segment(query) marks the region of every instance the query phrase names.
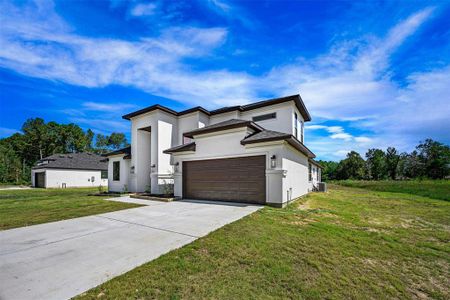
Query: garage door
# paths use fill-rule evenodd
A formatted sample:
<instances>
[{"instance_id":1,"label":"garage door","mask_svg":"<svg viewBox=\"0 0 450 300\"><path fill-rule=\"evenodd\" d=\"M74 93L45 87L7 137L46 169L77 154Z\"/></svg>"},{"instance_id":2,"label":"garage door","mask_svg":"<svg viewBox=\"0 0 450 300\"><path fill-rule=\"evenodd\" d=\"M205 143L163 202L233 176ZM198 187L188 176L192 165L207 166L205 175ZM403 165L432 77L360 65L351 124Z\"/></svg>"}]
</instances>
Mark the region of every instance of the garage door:
<instances>
[{"instance_id":1,"label":"garage door","mask_svg":"<svg viewBox=\"0 0 450 300\"><path fill-rule=\"evenodd\" d=\"M266 161L265 156L253 156L240 158L220 159L183 162L183 197L189 199L213 200L239 202L256 203L261 204L265 203L266 195L266 175L265 177Z\"/></svg>"},{"instance_id":2,"label":"garage door","mask_svg":"<svg viewBox=\"0 0 450 300\"><path fill-rule=\"evenodd\" d=\"M35 173L35 187L45 188L45 172L38 172L40 173Z\"/></svg>"}]
</instances>

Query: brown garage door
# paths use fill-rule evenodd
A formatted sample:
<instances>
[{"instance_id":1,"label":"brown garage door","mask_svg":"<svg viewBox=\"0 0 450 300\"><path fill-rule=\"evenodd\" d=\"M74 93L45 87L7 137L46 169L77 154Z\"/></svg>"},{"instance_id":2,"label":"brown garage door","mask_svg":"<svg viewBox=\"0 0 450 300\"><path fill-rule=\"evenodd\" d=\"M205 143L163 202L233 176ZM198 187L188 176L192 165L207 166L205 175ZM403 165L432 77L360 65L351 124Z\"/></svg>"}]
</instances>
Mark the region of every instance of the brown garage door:
<instances>
[{"instance_id":1,"label":"brown garage door","mask_svg":"<svg viewBox=\"0 0 450 300\"><path fill-rule=\"evenodd\" d=\"M266 195L266 179L265 175L266 163L265 156L253 156L240 158L220 159L183 162L183 197L189 199L218 200L238 202L257 203L265 203Z\"/></svg>"}]
</instances>

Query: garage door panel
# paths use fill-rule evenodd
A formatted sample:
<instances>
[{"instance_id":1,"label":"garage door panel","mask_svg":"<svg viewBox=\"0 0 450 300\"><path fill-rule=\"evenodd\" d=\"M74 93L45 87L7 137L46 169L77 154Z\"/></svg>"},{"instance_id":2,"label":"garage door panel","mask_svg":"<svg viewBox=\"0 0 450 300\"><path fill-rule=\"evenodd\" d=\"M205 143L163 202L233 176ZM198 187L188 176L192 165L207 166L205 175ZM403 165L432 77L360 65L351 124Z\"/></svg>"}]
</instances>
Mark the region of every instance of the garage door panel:
<instances>
[{"instance_id":1,"label":"garage door panel","mask_svg":"<svg viewBox=\"0 0 450 300\"><path fill-rule=\"evenodd\" d=\"M265 168L265 156L248 157L195 161L183 162L183 196L186 198L212 200L219 200L243 202L258 203L265 203Z\"/></svg>"}]
</instances>

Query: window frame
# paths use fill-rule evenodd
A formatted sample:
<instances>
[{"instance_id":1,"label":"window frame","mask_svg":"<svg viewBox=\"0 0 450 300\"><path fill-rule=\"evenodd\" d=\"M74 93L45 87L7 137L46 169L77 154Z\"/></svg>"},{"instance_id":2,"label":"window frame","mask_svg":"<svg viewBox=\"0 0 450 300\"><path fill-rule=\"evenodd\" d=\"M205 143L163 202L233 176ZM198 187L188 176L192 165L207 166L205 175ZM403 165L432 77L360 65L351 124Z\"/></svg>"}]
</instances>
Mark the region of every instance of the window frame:
<instances>
[{"instance_id":1,"label":"window frame","mask_svg":"<svg viewBox=\"0 0 450 300\"><path fill-rule=\"evenodd\" d=\"M120 181L120 161L114 161L113 164L113 181Z\"/></svg>"},{"instance_id":2,"label":"window frame","mask_svg":"<svg viewBox=\"0 0 450 300\"><path fill-rule=\"evenodd\" d=\"M273 113L269 113L261 115L253 116L252 119L253 122L257 122L270 120L278 118L277 117L277 113L275 112L271 112Z\"/></svg>"},{"instance_id":3,"label":"window frame","mask_svg":"<svg viewBox=\"0 0 450 300\"><path fill-rule=\"evenodd\" d=\"M308 175L309 181L310 182L312 182L312 165L313 164L309 163L309 169L308 173L309 177Z\"/></svg>"},{"instance_id":4,"label":"window frame","mask_svg":"<svg viewBox=\"0 0 450 300\"><path fill-rule=\"evenodd\" d=\"M298 116L297 112L294 112L294 134L295 138L299 139L298 138Z\"/></svg>"},{"instance_id":5,"label":"window frame","mask_svg":"<svg viewBox=\"0 0 450 300\"><path fill-rule=\"evenodd\" d=\"M108 179L108 170L101 170L101 179Z\"/></svg>"}]
</instances>

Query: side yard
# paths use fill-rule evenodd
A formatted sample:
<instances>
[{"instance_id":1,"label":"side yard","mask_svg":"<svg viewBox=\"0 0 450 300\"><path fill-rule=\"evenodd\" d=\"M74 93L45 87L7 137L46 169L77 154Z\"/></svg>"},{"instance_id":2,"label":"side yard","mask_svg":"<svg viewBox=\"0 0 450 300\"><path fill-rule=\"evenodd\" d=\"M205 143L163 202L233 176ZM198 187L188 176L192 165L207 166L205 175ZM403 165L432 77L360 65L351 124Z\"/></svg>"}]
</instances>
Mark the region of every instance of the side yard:
<instances>
[{"instance_id":1,"label":"side yard","mask_svg":"<svg viewBox=\"0 0 450 300\"><path fill-rule=\"evenodd\" d=\"M195 242L158 258L79 296L80 299L174 299L217 298L221 299L252 298L297 298L320 299L329 298L376 299L380 298L423 299L450 299L450 202L407 194L384 192L375 192L361 189L331 185L329 193L313 193L284 209L265 208L241 220L226 226Z\"/></svg>"},{"instance_id":2,"label":"side yard","mask_svg":"<svg viewBox=\"0 0 450 300\"><path fill-rule=\"evenodd\" d=\"M0 190L0 230L8 229L25 226L79 217L124 209L140 206L133 204L105 201L100 197L87 196L91 193L98 191L95 189L38 189L16 190Z\"/></svg>"},{"instance_id":3,"label":"side yard","mask_svg":"<svg viewBox=\"0 0 450 300\"><path fill-rule=\"evenodd\" d=\"M377 191L406 193L418 195L435 199L450 201L450 180L416 180L394 181L391 180L377 181L349 180L342 181L337 181L336 183L344 186L362 188Z\"/></svg>"}]
</instances>

